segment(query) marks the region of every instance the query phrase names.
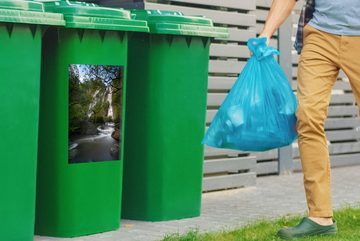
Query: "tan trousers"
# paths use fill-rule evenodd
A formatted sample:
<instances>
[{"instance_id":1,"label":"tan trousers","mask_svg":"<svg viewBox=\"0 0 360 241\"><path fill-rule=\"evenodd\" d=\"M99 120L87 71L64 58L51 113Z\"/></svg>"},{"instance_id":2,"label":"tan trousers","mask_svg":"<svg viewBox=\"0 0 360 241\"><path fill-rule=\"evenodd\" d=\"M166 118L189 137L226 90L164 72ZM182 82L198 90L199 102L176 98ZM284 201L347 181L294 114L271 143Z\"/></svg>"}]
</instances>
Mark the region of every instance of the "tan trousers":
<instances>
[{"instance_id":1,"label":"tan trousers","mask_svg":"<svg viewBox=\"0 0 360 241\"><path fill-rule=\"evenodd\" d=\"M332 205L330 163L327 142L324 130L324 123L327 116L327 110L330 100L332 88L337 78L340 68L344 71L349 78L358 105L360 105L360 36L343 36L326 33L318 30L306 24L304 31L304 47L299 61L298 78L298 87L297 94L298 98L297 123L297 129L299 136L299 146L303 172L304 176L304 184L309 212L309 216L316 217L333 217Z\"/></svg>"}]
</instances>

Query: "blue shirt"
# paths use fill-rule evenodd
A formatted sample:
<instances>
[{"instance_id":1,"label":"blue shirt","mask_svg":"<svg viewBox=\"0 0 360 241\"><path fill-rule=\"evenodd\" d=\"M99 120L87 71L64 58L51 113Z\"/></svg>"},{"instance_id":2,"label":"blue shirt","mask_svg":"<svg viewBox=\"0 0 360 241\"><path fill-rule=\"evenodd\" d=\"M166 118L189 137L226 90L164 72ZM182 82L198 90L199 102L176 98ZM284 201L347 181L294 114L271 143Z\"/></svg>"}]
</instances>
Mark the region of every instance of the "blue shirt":
<instances>
[{"instance_id":1,"label":"blue shirt","mask_svg":"<svg viewBox=\"0 0 360 241\"><path fill-rule=\"evenodd\" d=\"M360 36L360 0L315 0L315 10L309 24L313 27L322 31L337 35Z\"/></svg>"}]
</instances>

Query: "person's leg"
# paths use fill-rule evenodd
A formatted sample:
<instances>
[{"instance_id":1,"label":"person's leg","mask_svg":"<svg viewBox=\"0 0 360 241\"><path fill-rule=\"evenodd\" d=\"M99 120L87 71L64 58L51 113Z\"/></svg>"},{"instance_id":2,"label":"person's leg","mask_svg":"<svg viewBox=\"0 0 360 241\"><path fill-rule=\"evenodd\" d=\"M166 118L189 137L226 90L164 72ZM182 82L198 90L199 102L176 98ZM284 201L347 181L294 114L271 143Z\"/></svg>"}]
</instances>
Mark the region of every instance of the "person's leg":
<instances>
[{"instance_id":1,"label":"person's leg","mask_svg":"<svg viewBox=\"0 0 360 241\"><path fill-rule=\"evenodd\" d=\"M298 102L297 119L298 117L297 128L299 138L298 140L303 173L304 177L304 185L310 217L330 218L333 216L331 190L330 175L330 163L327 142L324 129L324 123L327 116L327 109L330 100L332 87L337 79L339 68L339 54L338 43L341 37L319 31L309 26L305 27L305 37L304 48L300 57L298 73L298 87L297 92Z\"/></svg>"},{"instance_id":2,"label":"person's leg","mask_svg":"<svg viewBox=\"0 0 360 241\"><path fill-rule=\"evenodd\" d=\"M340 67L345 73L349 79L358 106L360 106L360 36L341 36L340 49L341 49L340 56Z\"/></svg>"},{"instance_id":3,"label":"person's leg","mask_svg":"<svg viewBox=\"0 0 360 241\"><path fill-rule=\"evenodd\" d=\"M307 25L304 34L304 47L299 61L297 97L298 97L297 122L298 140L304 179L304 185L309 211L309 217L304 219L297 225L293 227L280 229L277 235L282 238L287 239L321 234L325 235L336 234L337 230L336 223L332 223L333 212L332 208L330 174L330 163L326 137L324 129L324 123L327 116L327 110L330 100L332 88L337 78L339 70L338 61L338 45L339 37L319 31Z\"/></svg>"}]
</instances>

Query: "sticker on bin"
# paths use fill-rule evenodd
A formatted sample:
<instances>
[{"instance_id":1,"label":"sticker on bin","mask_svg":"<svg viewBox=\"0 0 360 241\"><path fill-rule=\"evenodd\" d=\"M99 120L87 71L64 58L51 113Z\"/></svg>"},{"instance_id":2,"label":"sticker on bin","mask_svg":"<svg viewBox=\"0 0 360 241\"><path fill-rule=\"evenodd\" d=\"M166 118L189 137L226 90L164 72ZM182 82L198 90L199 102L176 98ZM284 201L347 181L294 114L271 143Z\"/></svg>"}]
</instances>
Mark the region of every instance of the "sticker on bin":
<instances>
[{"instance_id":1,"label":"sticker on bin","mask_svg":"<svg viewBox=\"0 0 360 241\"><path fill-rule=\"evenodd\" d=\"M69 163L77 163L107 161L115 161L120 159L121 153L122 123L123 75L123 66L97 65L73 64L69 66L69 126L68 130L69 142L68 151L69 159Z\"/></svg>"}]
</instances>

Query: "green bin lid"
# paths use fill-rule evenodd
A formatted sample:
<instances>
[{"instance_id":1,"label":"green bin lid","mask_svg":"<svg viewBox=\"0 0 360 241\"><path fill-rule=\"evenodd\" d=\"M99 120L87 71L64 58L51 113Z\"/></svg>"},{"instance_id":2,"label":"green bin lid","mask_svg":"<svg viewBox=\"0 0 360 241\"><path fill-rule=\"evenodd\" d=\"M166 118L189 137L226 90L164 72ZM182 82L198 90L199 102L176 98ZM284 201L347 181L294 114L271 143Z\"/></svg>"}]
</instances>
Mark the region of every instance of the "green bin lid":
<instances>
[{"instance_id":1,"label":"green bin lid","mask_svg":"<svg viewBox=\"0 0 360 241\"><path fill-rule=\"evenodd\" d=\"M63 14L66 23L65 26L69 28L79 28L94 29L115 30L127 31L146 32L150 32L146 21L132 19L130 11L122 9L118 9L103 7L101 7L95 4L81 2L65 1L43 0L44 5L46 11Z\"/></svg>"},{"instance_id":2,"label":"green bin lid","mask_svg":"<svg viewBox=\"0 0 360 241\"><path fill-rule=\"evenodd\" d=\"M132 10L132 18L139 20L147 20L151 33L162 34L182 35L199 36L221 38L225 38L229 37L228 28L216 27L215 28L212 20L204 17L194 16L185 16L183 13L174 11L147 10L146 10L136 10Z\"/></svg>"},{"instance_id":3,"label":"green bin lid","mask_svg":"<svg viewBox=\"0 0 360 241\"><path fill-rule=\"evenodd\" d=\"M23 23L45 25L63 25L65 24L62 14L48 13L45 12L43 4L38 2L19 0L0 0L0 22L19 23Z\"/></svg>"}]
</instances>

